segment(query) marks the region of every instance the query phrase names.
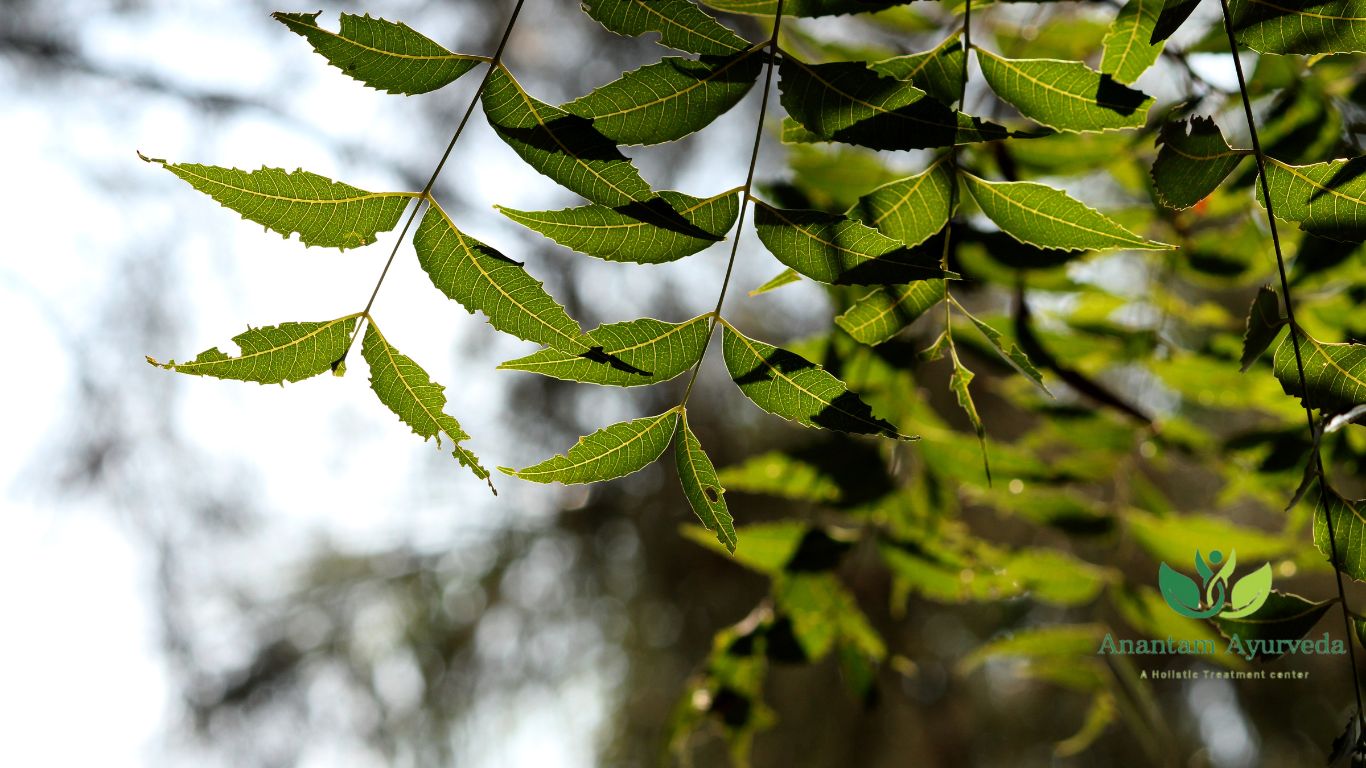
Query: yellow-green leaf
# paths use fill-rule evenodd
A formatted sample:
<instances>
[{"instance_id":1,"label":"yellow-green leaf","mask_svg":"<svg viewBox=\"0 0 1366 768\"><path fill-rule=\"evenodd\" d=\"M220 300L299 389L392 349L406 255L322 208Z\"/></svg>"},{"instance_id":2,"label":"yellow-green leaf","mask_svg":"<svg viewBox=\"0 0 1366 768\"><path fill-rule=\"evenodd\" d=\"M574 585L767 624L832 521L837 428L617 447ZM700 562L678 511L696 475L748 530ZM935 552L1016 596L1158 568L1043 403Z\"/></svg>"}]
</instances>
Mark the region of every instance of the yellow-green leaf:
<instances>
[{"instance_id":1,"label":"yellow-green leaf","mask_svg":"<svg viewBox=\"0 0 1366 768\"><path fill-rule=\"evenodd\" d=\"M148 363L181 373L268 384L280 384L299 381L328 371L341 360L346 351L356 322L361 315L357 313L326 322L293 322L250 329L232 339L240 347L240 355L232 357L215 348L204 351L191 361L178 363L174 359L162 364L148 356Z\"/></svg>"},{"instance_id":2,"label":"yellow-green leaf","mask_svg":"<svg viewBox=\"0 0 1366 768\"><path fill-rule=\"evenodd\" d=\"M680 412L676 408L659 415L611 425L579 439L567 452L523 469L500 467L500 471L528 481L543 483L583 484L619 478L641 470L658 459L671 442Z\"/></svg>"}]
</instances>

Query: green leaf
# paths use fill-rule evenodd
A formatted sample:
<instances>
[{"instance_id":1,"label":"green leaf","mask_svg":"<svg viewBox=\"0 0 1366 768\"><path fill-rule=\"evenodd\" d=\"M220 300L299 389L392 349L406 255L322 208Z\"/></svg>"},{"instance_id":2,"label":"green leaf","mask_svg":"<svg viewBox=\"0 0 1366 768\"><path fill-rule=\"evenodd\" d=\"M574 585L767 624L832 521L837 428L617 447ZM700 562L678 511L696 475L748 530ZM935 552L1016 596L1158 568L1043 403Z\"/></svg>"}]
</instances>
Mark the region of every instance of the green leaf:
<instances>
[{"instance_id":1,"label":"green leaf","mask_svg":"<svg viewBox=\"0 0 1366 768\"><path fill-rule=\"evenodd\" d=\"M899 56L872 63L868 67L881 75L911 82L917 87L946 105L956 103L962 92L964 61L965 55L959 33L954 33L930 51Z\"/></svg>"},{"instance_id":2,"label":"green leaf","mask_svg":"<svg viewBox=\"0 0 1366 768\"><path fill-rule=\"evenodd\" d=\"M565 453L520 470L504 467L499 468L502 472L529 481L541 483L560 482L566 484L580 484L610 480L637 472L657 460L670 445L680 412L676 408L659 415L613 424L582 438Z\"/></svg>"},{"instance_id":3,"label":"green leaf","mask_svg":"<svg viewBox=\"0 0 1366 768\"><path fill-rule=\"evenodd\" d=\"M817 211L777 209L756 201L754 224L760 240L783 264L812 279L829 284L856 284L899 283L941 277L946 274L940 266L942 247L937 239L917 248L909 248L872 228L844 216Z\"/></svg>"},{"instance_id":4,"label":"green leaf","mask_svg":"<svg viewBox=\"0 0 1366 768\"><path fill-rule=\"evenodd\" d=\"M1153 99L1149 96L1118 83L1109 75L1096 72L1079 62L1048 59L1007 59L976 48L981 69L992 90L1004 100L1014 106L1025 116L1054 129L1073 132L1101 131L1143 127Z\"/></svg>"},{"instance_id":5,"label":"green leaf","mask_svg":"<svg viewBox=\"0 0 1366 768\"><path fill-rule=\"evenodd\" d=\"M953 212L950 206L956 202L953 198L953 177L950 173L945 155L921 173L884 184L861 197L849 213L851 217L908 246L918 245L942 230L947 224Z\"/></svg>"},{"instance_id":6,"label":"green leaf","mask_svg":"<svg viewBox=\"0 0 1366 768\"><path fill-rule=\"evenodd\" d=\"M534 169L591 201L605 206L616 207L648 201L656 196L627 157L621 154L616 145L594 128L591 121L532 98L501 65L491 73L482 98L487 119L498 135Z\"/></svg>"},{"instance_id":7,"label":"green leaf","mask_svg":"<svg viewBox=\"0 0 1366 768\"><path fill-rule=\"evenodd\" d=\"M784 16L813 17L876 12L900 5L908 4L912 0L784 0L783 11ZM736 13L772 17L777 11L777 0L702 0L704 4L718 10Z\"/></svg>"},{"instance_id":8,"label":"green leaf","mask_svg":"<svg viewBox=\"0 0 1366 768\"><path fill-rule=\"evenodd\" d=\"M839 62L824 64L808 64L786 54L779 64L781 104L807 133L790 136L784 131L784 141L835 141L884 150L907 150L1003 139L1011 135L1005 128L956 111L925 95L924 91L907 82L878 74L862 62Z\"/></svg>"},{"instance_id":9,"label":"green leaf","mask_svg":"<svg viewBox=\"0 0 1366 768\"><path fill-rule=\"evenodd\" d=\"M981 209L1000 229L1021 242L1042 248L1103 250L1117 248L1151 250L1169 249L1173 246L1142 238L1095 210L1057 189L1033 182L988 182L964 171L962 176Z\"/></svg>"},{"instance_id":10,"label":"green leaf","mask_svg":"<svg viewBox=\"0 0 1366 768\"><path fill-rule=\"evenodd\" d=\"M859 608L853 595L832 574L792 574L776 580L774 595L778 610L791 620L793 633L807 661L815 661L825 657L836 644L852 648L875 663L887 656L885 644Z\"/></svg>"},{"instance_id":11,"label":"green leaf","mask_svg":"<svg viewBox=\"0 0 1366 768\"><path fill-rule=\"evenodd\" d=\"M998 353L1004 361L1022 375L1029 379L1047 394L1052 394L1042 381L1042 375L1024 351L1018 346L1009 340L998 330L974 316L954 300L953 305L965 315Z\"/></svg>"},{"instance_id":12,"label":"green leaf","mask_svg":"<svg viewBox=\"0 0 1366 768\"><path fill-rule=\"evenodd\" d=\"M758 296L789 284L800 282L801 277L796 271L789 267L785 269L766 282L747 293L752 297Z\"/></svg>"},{"instance_id":13,"label":"green leaf","mask_svg":"<svg viewBox=\"0 0 1366 768\"><path fill-rule=\"evenodd\" d=\"M273 17L304 38L331 64L349 76L373 88L391 93L414 95L436 90L454 81L486 59L482 57L455 54L400 22L342 13L340 19L340 32L332 32L317 26L318 14L276 12Z\"/></svg>"},{"instance_id":14,"label":"green leaf","mask_svg":"<svg viewBox=\"0 0 1366 768\"><path fill-rule=\"evenodd\" d=\"M1129 0L1118 13L1103 41L1101 71L1110 74L1115 81L1125 84L1132 84L1156 62L1164 45L1162 41L1150 42L1162 10L1163 0Z\"/></svg>"},{"instance_id":15,"label":"green leaf","mask_svg":"<svg viewBox=\"0 0 1366 768\"><path fill-rule=\"evenodd\" d=\"M144 161L157 163L224 206L241 214L243 218L260 224L287 237L296 232L306 246L335 247L341 249L366 245L374 241L377 233L392 230L414 193L373 193L299 169L292 172L266 167L250 172L235 169L195 164L176 164L143 156Z\"/></svg>"},{"instance_id":16,"label":"green leaf","mask_svg":"<svg viewBox=\"0 0 1366 768\"><path fill-rule=\"evenodd\" d=\"M841 500L843 493L839 480L822 467L780 451L775 451L750 458L740 464L726 467L719 472L720 481L732 490L751 494L772 496L797 501L816 503L835 503Z\"/></svg>"},{"instance_id":17,"label":"green leaf","mask_svg":"<svg viewBox=\"0 0 1366 768\"><path fill-rule=\"evenodd\" d=\"M954 394L960 408L967 416L977 438L981 452L984 472L990 484L991 475L989 457L984 426L971 395L970 384L976 375L962 363L958 355L952 354L953 371L950 381L950 389Z\"/></svg>"},{"instance_id":18,"label":"green leaf","mask_svg":"<svg viewBox=\"0 0 1366 768\"><path fill-rule=\"evenodd\" d=\"M1260 288L1250 308L1246 323L1246 328L1243 339L1243 350L1240 360L1242 372L1246 372L1273 342L1287 321L1282 311L1279 295L1269 284Z\"/></svg>"},{"instance_id":19,"label":"green leaf","mask_svg":"<svg viewBox=\"0 0 1366 768\"><path fill-rule=\"evenodd\" d=\"M1272 559L1290 554L1294 547L1293 542L1253 529L1233 524L1223 518L1199 515L1187 515L1160 517L1137 510L1131 509L1124 512L1123 520L1134 540L1155 559L1180 565L1189 563L1193 552L1197 550L1219 549L1238 552L1244 559Z\"/></svg>"},{"instance_id":20,"label":"green leaf","mask_svg":"<svg viewBox=\"0 0 1366 768\"><path fill-rule=\"evenodd\" d=\"M675 438L675 457L678 475L685 494L694 512L705 527L716 535L717 540L733 554L738 543L732 517L724 499L725 489L718 478L714 465L703 449L699 441L688 425L686 411L682 411L681 426Z\"/></svg>"},{"instance_id":21,"label":"green leaf","mask_svg":"<svg viewBox=\"0 0 1366 768\"><path fill-rule=\"evenodd\" d=\"M1219 646L1218 635L1203 621L1186 617L1176 612L1157 591L1142 585L1136 587L1116 588L1110 591L1111 601L1124 621L1144 636L1156 638L1175 638L1180 640L1208 642ZM1220 653L1205 658L1209 661L1228 667L1237 668L1245 666L1242 659L1226 654Z\"/></svg>"},{"instance_id":22,"label":"green leaf","mask_svg":"<svg viewBox=\"0 0 1366 768\"><path fill-rule=\"evenodd\" d=\"M783 520L773 522L747 525L738 529L737 538L743 540L746 546L733 551L717 538L714 533L698 526L683 526L682 533L685 537L707 549L727 557L739 564L752 570L772 576L780 575L789 561L797 551L807 532L806 524L793 520Z\"/></svg>"},{"instance_id":23,"label":"green leaf","mask_svg":"<svg viewBox=\"0 0 1366 768\"><path fill-rule=\"evenodd\" d=\"M1345 343L1322 343L1302 331L1298 334L1305 376L1312 406L1327 413L1338 413L1366 403L1366 345ZM1274 353L1273 366L1275 374L1287 395L1303 398L1305 393L1301 387L1294 351L1292 335L1288 334Z\"/></svg>"},{"instance_id":24,"label":"green leaf","mask_svg":"<svg viewBox=\"0 0 1366 768\"><path fill-rule=\"evenodd\" d=\"M1308 165L1294 166L1266 157L1266 178L1276 217L1299 223L1301 229L1319 236L1341 241L1358 242L1366 238L1366 156ZM1259 184L1257 191L1258 202L1266 204Z\"/></svg>"},{"instance_id":25,"label":"green leaf","mask_svg":"<svg viewBox=\"0 0 1366 768\"><path fill-rule=\"evenodd\" d=\"M655 384L675 378L698 362L710 336L710 316L703 315L678 325L648 318L604 325L584 335L579 341L589 347L589 351L576 354L552 348L500 364L497 368L530 372L566 380L604 385L628 387Z\"/></svg>"},{"instance_id":26,"label":"green leaf","mask_svg":"<svg viewBox=\"0 0 1366 768\"><path fill-rule=\"evenodd\" d=\"M586 353L590 348L581 339L582 329L567 313L521 265L457 229L443 209L433 201L432 206L424 216L413 242L421 266L438 289L472 313L478 310L487 316L489 324L500 331L574 354Z\"/></svg>"},{"instance_id":27,"label":"green leaf","mask_svg":"<svg viewBox=\"0 0 1366 768\"><path fill-rule=\"evenodd\" d=\"M1024 659L1043 659L1060 656L1068 657L1074 662L1079 658L1093 656L1107 631L1103 625L1095 624L1079 625L1059 625L1034 627L1008 634L1001 638L979 646L958 663L957 670L960 674L969 674L990 659L1001 657Z\"/></svg>"},{"instance_id":28,"label":"green leaf","mask_svg":"<svg viewBox=\"0 0 1366 768\"><path fill-rule=\"evenodd\" d=\"M1366 2L1356 0L1229 0L1229 10L1236 36L1240 43L1260 53L1283 54L1352 53L1366 52Z\"/></svg>"},{"instance_id":29,"label":"green leaf","mask_svg":"<svg viewBox=\"0 0 1366 768\"><path fill-rule=\"evenodd\" d=\"M1164 0L1158 19L1149 38L1150 44L1155 44L1166 40L1184 23L1199 4L1199 0Z\"/></svg>"},{"instance_id":30,"label":"green leaf","mask_svg":"<svg viewBox=\"0 0 1366 768\"><path fill-rule=\"evenodd\" d=\"M729 373L744 394L763 410L809 427L817 427L852 433L879 435L902 440L916 439L900 434L892 423L872 415L870 407L840 381L818 365L788 351L748 338L724 322L723 355Z\"/></svg>"},{"instance_id":31,"label":"green leaf","mask_svg":"<svg viewBox=\"0 0 1366 768\"><path fill-rule=\"evenodd\" d=\"M655 264L673 261L698 252L723 239L734 224L739 210L738 196L733 190L704 200L673 191L663 191L655 200L615 208L594 205L555 211L523 211L496 206L505 216L573 250L609 261Z\"/></svg>"},{"instance_id":32,"label":"green leaf","mask_svg":"<svg viewBox=\"0 0 1366 768\"><path fill-rule=\"evenodd\" d=\"M325 322L293 322L250 329L232 339L240 349L239 357L231 357L215 347L199 354L194 360L181 363L171 360L163 364L148 356L150 364L185 374L270 384L299 381L326 372L340 361L346 352L355 323L362 316L358 313Z\"/></svg>"},{"instance_id":33,"label":"green leaf","mask_svg":"<svg viewBox=\"0 0 1366 768\"><path fill-rule=\"evenodd\" d=\"M649 145L673 141L704 128L740 101L754 84L763 66L762 58L752 50L728 57L705 57L699 61L669 56L657 63L626 73L620 78L562 106L564 111L592 120L593 128L618 144Z\"/></svg>"},{"instance_id":34,"label":"green leaf","mask_svg":"<svg viewBox=\"0 0 1366 768\"><path fill-rule=\"evenodd\" d=\"M884 343L945 298L945 285L943 280L925 280L902 285L884 286L877 287L859 299L847 310L835 318L835 323L857 341L872 346Z\"/></svg>"},{"instance_id":35,"label":"green leaf","mask_svg":"<svg viewBox=\"0 0 1366 768\"><path fill-rule=\"evenodd\" d=\"M1082 725L1073 735L1056 743L1054 747L1054 753L1059 759L1073 757L1090 748L1104 733L1111 724L1118 719L1118 707L1115 695L1109 691L1099 691L1093 697Z\"/></svg>"},{"instance_id":36,"label":"green leaf","mask_svg":"<svg viewBox=\"0 0 1366 768\"><path fill-rule=\"evenodd\" d=\"M1169 208L1182 209L1192 206L1214 192L1248 152L1230 148L1213 119L1195 116L1188 121L1175 121L1164 124L1157 140L1159 150L1151 172L1158 201Z\"/></svg>"},{"instance_id":37,"label":"green leaf","mask_svg":"<svg viewBox=\"0 0 1366 768\"><path fill-rule=\"evenodd\" d=\"M1228 638L1237 636L1244 647L1249 645L1248 641L1298 640L1307 634L1335 601L1314 602L1294 594L1271 590L1263 604L1255 611L1245 616L1236 618L1221 614L1212 619L1219 632ZM1255 657L1260 661L1267 661L1279 658L1282 654L1263 650L1275 647L1275 643L1258 643L1259 650Z\"/></svg>"},{"instance_id":38,"label":"green leaf","mask_svg":"<svg viewBox=\"0 0 1366 768\"><path fill-rule=\"evenodd\" d=\"M749 43L709 16L688 0L585 0L582 5L585 13L611 31L624 36L637 36L651 32L660 33L660 44L679 50L705 55L723 55L741 51L749 47Z\"/></svg>"},{"instance_id":39,"label":"green leaf","mask_svg":"<svg viewBox=\"0 0 1366 768\"><path fill-rule=\"evenodd\" d=\"M361 353L370 367L372 388L380 400L417 434L425 439L435 438L439 447L443 432L451 442L454 457L481 479L489 480L490 474L479 462L475 455L459 445L469 438L455 418L445 413L446 399L443 386L432 381L427 373L410 358L402 354L385 339L375 323L371 321L366 331Z\"/></svg>"}]
</instances>

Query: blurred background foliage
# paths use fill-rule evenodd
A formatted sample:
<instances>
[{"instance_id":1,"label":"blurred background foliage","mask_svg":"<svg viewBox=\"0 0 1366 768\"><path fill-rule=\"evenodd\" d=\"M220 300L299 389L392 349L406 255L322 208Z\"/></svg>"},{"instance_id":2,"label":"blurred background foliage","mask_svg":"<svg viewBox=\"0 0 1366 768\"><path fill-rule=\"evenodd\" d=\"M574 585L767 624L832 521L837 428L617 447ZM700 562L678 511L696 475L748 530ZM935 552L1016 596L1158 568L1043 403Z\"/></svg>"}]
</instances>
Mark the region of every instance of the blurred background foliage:
<instances>
[{"instance_id":1,"label":"blurred background foliage","mask_svg":"<svg viewBox=\"0 0 1366 768\"><path fill-rule=\"evenodd\" d=\"M975 434L949 391L950 364L921 354L944 328L937 312L875 349L858 345L829 323L858 293L801 283L731 300L728 319L823 364L921 441L897 446L800 429L758 414L717 370L704 371L689 421L718 464L741 535L733 559L693 525L668 461L605 487L513 490L491 503L479 482L452 481L446 460L408 452L393 475L332 458L329 496L276 494L258 480L281 468L210 450L192 433L256 417L248 410L206 413L185 404L187 383L145 369L143 353L185 348L205 282L174 261L200 219L241 226L219 210L180 222L186 194L130 163L140 124L176 106L190 159L231 164L210 153L233 120L291 125L341 166L417 189L466 96L446 94L403 101L404 135L314 131L293 78L336 78L256 2L259 26L240 28L271 87L222 89L177 75L175 59L109 56L95 27L154 25L163 14L209 26L228 9L149 2L6 2L0 50L10 100L75 120L94 115L118 164L72 152L69 175L99 195L162 211L116 247L79 254L108 277L74 310L51 293L43 301L72 372L62 417L29 462L24 487L50 504L91 504L118 516L154 574L158 635L171 689L160 759L243 765L294 765L332 753L358 765L506 764L497 742L545 738L543 727L584 729L556 737L555 763L586 765L720 764L745 755L757 766L1304 765L1320 762L1346 717L1352 685L1340 656L1254 664L1309 670L1309 682L1145 681L1139 668L1209 668L1209 661L1096 656L1099 637L1218 637L1215 628L1176 617L1156 593L1157 562L1183 563L1209 541L1275 567L1277 587L1322 601L1333 594L1331 569L1310 542L1311 501L1283 511L1303 476L1309 445L1302 413L1272 375L1269 355L1239 374L1244 316L1275 268L1250 164L1194 209L1174 213L1154 204L1149 174L1157 131L1166 116L1212 115L1235 146L1247 145L1217 17L1201 8L1139 85L1159 99L1144 130L971 146L961 163L989 178L1046 180L1101 208L1134 231L1182 246L1176 252L1049 253L1005 241L962 199L968 234L953 253L956 299L1033 354L1056 398L1046 398L966 328L956 335L986 429L993 480L987 483ZM676 403L675 385L626 394L491 370L507 348L478 339L487 329L458 313L475 331L439 341L469 381L454 388L457 413L488 409L467 426L489 456L527 458L625 415L656 413ZM1267 154L1300 164L1359 154L1365 100L1358 56L1247 58ZM535 262L549 289L585 326L637 316L684 317L709 309L724 261L716 254L670 269L596 264L507 226L499 247ZM654 44L606 34L567 0L536 0L509 48L510 67L545 101L569 100L662 53ZM925 167L932 155L779 143L776 118L759 165L764 193L786 204L840 212L873 187ZM1363 250L1284 229L1303 326L1316 339L1342 341L1366 338ZM952 4L918 3L872 16L791 24L783 44L813 60L882 57L931 49L959 24ZM1096 61L1114 4L977 4L983 44L1007 55ZM714 128L675 144L632 154L655 187L714 193L743 172L757 92ZM458 51L491 52L512 4L506 0L329 4L405 22ZM1329 474L1349 498L1364 491L1366 430L1350 426L1323 439ZM366 511L390 521L372 538L331 532L326 519L361 485L386 501ZM782 268L752 242L742 247L738 288L755 288ZM966 110L1000 123L1015 118L973 72ZM454 162L500 168L518 162L474 140ZM309 507L306 531L282 546L278 521L293 505ZM584 711L578 727L536 719L558 701ZM310 463L309 437L286 417L277 434ZM376 431L341 427L325 436L344 450ZM463 204L471 192L450 173L436 191ZM727 18L751 40L766 34L751 18ZM232 154L250 166L253 146L240 135ZM252 259L239 245L211 259ZM1335 611L1316 630L1341 634Z\"/></svg>"}]
</instances>

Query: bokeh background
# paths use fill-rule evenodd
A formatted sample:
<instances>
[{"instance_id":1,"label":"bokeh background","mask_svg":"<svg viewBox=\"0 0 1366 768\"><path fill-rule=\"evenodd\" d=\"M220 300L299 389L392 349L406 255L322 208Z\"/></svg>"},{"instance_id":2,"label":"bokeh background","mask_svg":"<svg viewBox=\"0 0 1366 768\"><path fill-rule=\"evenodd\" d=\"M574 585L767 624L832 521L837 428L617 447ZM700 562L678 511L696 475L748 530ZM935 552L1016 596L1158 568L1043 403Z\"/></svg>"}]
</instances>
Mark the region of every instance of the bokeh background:
<instances>
[{"instance_id":1,"label":"bokeh background","mask_svg":"<svg viewBox=\"0 0 1366 768\"><path fill-rule=\"evenodd\" d=\"M6 326L0 474L0 598L7 610L0 642L0 765L382 766L654 766L665 750L667 719L718 630L743 619L767 592L766 581L677 535L691 517L667 462L604 488L544 488L502 478L498 495L413 435L373 398L363 372L278 388L178 377L148 366L142 356L183 359L254 325L337 317L362 307L396 233L346 253L305 248L238 219L135 154L226 166L302 168L369 189L420 189L478 81L473 76L435 94L407 99L373 92L333 71L268 13L296 9L252 1L6 0L0 7L0 128L5 144L0 299ZM780 724L757 741L757 765L1049 765L1053 743L1076 729L1086 705L996 671L964 680L952 672L957 658L1021 614L1018 606L915 606L904 619L868 609L915 665L915 674L886 673L876 707L847 693L835 664L775 669L768 690ZM452 407L487 465L523 466L607 423L663 410L678 393L601 391L493 368L530 350L434 292L405 244L374 308L388 336L448 387ZM671 265L626 268L573 255L502 219L492 203L528 210L569 205L574 198L523 165L476 117L434 192L472 234L524 262L584 326L646 315L676 321L710 310L727 254L723 246ZM1156 695L1184 765L1249 766L1318 756L1339 725L1346 681L1325 662L1311 690L1196 682L1163 686ZM557 104L661 55L657 45L605 34L569 0L532 0L507 52L510 65L537 97ZM702 133L670 146L632 154L653 186L703 196L742 183L759 91ZM743 240L729 315L754 336L787 341L829 327L829 297L807 283L750 300L744 293L779 270L750 236ZM689 418L720 466L806 436L759 413L709 364ZM325 3L325 27L343 10L401 20L457 51L491 52L512 4L504 0ZM1121 727L1078 764L1147 764ZM1134 288L1130 262L1080 264L1077 279ZM867 607L887 603L886 579L855 566L849 575ZM770 138L761 157L760 178L783 179L794 156ZM1176 70L1164 62L1141 85L1162 98L1181 90ZM737 518L764 519L782 511L781 503L737 496ZM1209 82L1230 84L1227 66L1194 55L1190 61ZM1137 381L1145 406L1173 411L1171 398ZM710 742L695 755L698 765L721 764L723 748ZM929 29L903 47L920 51L936 42ZM890 161L911 170L923 159L909 152ZM831 179L857 184L857 163ZM1018 431L1005 415L991 429Z\"/></svg>"}]
</instances>

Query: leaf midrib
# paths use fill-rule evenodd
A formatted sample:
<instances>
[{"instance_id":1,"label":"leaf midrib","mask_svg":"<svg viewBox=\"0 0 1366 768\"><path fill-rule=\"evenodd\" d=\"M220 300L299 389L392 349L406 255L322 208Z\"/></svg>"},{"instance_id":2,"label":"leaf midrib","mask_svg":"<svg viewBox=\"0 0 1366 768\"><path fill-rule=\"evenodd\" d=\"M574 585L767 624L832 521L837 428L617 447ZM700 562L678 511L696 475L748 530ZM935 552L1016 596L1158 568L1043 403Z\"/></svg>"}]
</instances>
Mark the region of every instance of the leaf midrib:
<instances>
[{"instance_id":1,"label":"leaf midrib","mask_svg":"<svg viewBox=\"0 0 1366 768\"><path fill-rule=\"evenodd\" d=\"M340 32L333 32L314 23L306 24L285 14L276 14L276 18L288 26L299 26L309 30L313 30L357 48L384 56L422 61L431 60L456 60L477 62L488 62L487 57L455 53L448 51L443 54L429 55L405 54L372 47L351 38L344 37ZM398 26L402 26L415 34L421 34L396 22L388 22ZM377 21L386 21L381 19L373 19ZM434 41L433 44L442 47Z\"/></svg>"},{"instance_id":2,"label":"leaf midrib","mask_svg":"<svg viewBox=\"0 0 1366 768\"><path fill-rule=\"evenodd\" d=\"M534 476L561 474L579 469L592 463L600 461L609 456L615 455L627 447L636 443L652 430L664 419L677 414L678 408L677 407L655 417L646 417L649 421L641 430L619 444L608 449L604 452L575 463L568 458L568 450L562 455L555 458L563 458L568 464L549 469L532 472L525 470L514 471L515 475L524 479ZM624 422L620 426L627 426L632 422ZM586 445L586 441L581 439L581 443Z\"/></svg>"}]
</instances>

